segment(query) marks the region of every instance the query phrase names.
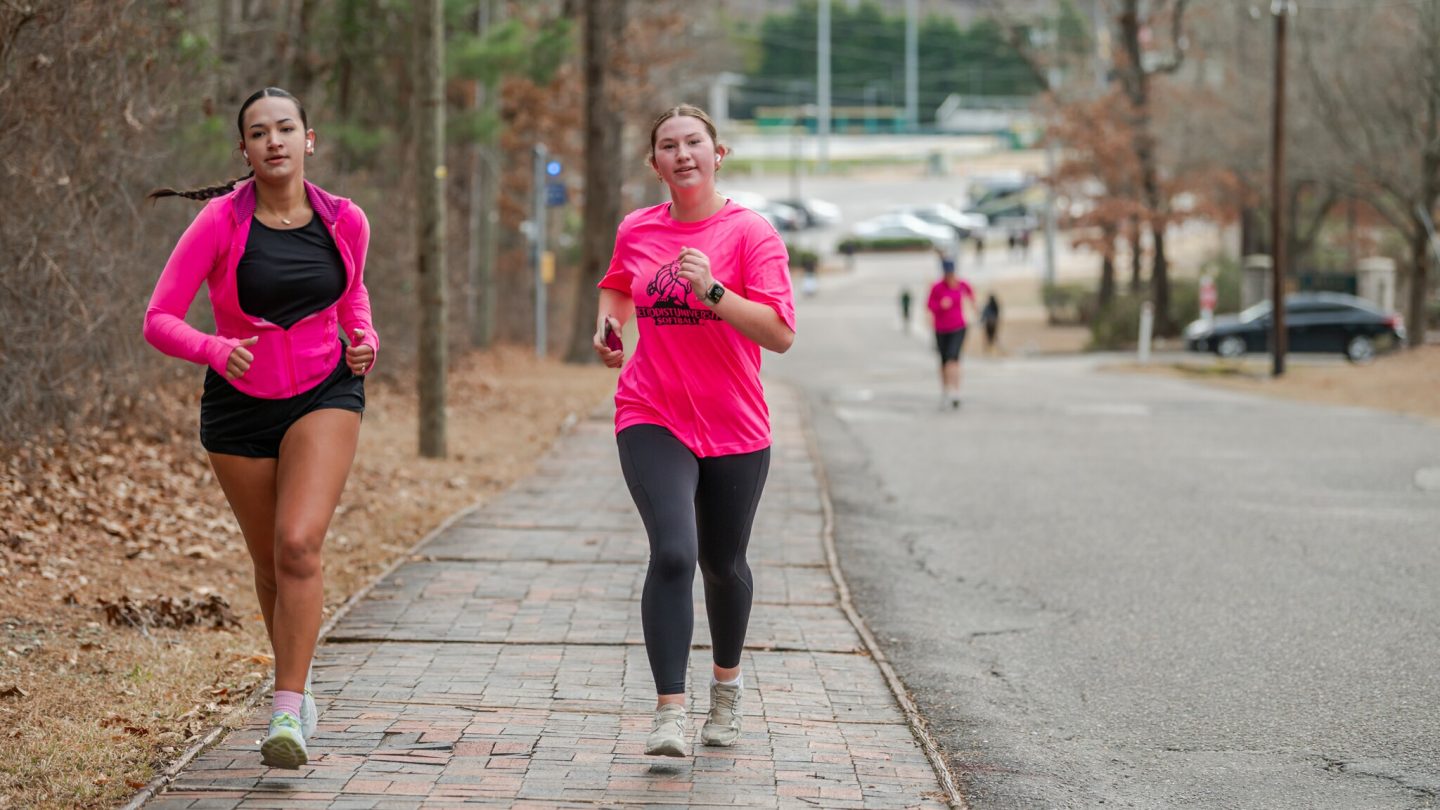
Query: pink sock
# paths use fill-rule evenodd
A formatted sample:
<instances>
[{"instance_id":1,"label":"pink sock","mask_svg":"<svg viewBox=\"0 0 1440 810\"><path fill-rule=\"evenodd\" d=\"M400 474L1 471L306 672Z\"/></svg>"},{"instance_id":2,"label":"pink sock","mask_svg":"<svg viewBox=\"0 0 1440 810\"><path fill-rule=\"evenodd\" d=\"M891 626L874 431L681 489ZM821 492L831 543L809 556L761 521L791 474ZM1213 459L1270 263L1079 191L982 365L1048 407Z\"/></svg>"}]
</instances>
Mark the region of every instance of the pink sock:
<instances>
[{"instance_id":1,"label":"pink sock","mask_svg":"<svg viewBox=\"0 0 1440 810\"><path fill-rule=\"evenodd\" d=\"M278 712L285 711L290 713L297 718L300 716L303 694L299 692L277 690L273 693L272 714Z\"/></svg>"}]
</instances>

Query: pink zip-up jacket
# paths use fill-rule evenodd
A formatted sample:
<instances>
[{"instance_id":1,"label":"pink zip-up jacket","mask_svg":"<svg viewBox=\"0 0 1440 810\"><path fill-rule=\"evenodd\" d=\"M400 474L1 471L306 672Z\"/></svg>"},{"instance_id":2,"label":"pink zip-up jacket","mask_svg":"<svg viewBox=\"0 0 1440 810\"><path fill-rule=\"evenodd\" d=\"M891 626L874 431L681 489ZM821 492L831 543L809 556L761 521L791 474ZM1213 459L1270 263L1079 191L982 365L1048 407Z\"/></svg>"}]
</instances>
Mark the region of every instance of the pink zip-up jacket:
<instances>
[{"instance_id":1,"label":"pink zip-up jacket","mask_svg":"<svg viewBox=\"0 0 1440 810\"><path fill-rule=\"evenodd\" d=\"M346 271L346 288L336 303L293 324L288 330L242 311L238 299L236 269L244 252L257 201L253 181L245 181L232 192L209 201L183 234L165 266L147 307L143 330L145 339L165 354L209 366L224 376L230 352L247 337L260 338L248 348L255 358L246 373L228 381L241 392L258 398L275 399L293 397L319 384L338 365L341 348L337 332L342 326L347 336L364 329L363 343L378 352L378 337L372 323L370 301L362 279L370 231L364 211L347 199L332 195L307 181L304 185L311 207L332 235ZM204 333L183 320L203 280L207 283L217 334Z\"/></svg>"}]
</instances>

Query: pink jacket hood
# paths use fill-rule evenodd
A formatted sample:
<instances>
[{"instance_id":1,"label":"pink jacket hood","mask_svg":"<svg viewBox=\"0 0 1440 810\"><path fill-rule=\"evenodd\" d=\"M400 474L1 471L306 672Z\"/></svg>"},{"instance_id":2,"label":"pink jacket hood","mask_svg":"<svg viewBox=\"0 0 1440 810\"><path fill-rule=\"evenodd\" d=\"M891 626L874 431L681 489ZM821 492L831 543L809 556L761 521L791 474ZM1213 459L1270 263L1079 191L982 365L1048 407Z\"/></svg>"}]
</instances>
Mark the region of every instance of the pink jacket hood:
<instances>
[{"instance_id":1,"label":"pink jacket hood","mask_svg":"<svg viewBox=\"0 0 1440 810\"><path fill-rule=\"evenodd\" d=\"M244 338L259 337L249 349L255 357L247 373L229 382L242 392L259 398L276 399L298 395L322 381L340 360L339 329L349 336L358 328L364 332L362 343L378 351L378 337L372 324L370 302L362 279L370 234L368 221L361 209L346 198L337 197L306 181L305 188L311 207L332 235L347 273L346 287L337 302L326 309L307 316L287 329L245 313L239 305L235 271L244 251L257 204L253 181L245 181L231 192L208 202L181 237L166 264L150 300L144 320L144 338L165 354L209 366L223 376L230 353ZM183 320L202 282L207 284L217 333L202 332Z\"/></svg>"}]
</instances>

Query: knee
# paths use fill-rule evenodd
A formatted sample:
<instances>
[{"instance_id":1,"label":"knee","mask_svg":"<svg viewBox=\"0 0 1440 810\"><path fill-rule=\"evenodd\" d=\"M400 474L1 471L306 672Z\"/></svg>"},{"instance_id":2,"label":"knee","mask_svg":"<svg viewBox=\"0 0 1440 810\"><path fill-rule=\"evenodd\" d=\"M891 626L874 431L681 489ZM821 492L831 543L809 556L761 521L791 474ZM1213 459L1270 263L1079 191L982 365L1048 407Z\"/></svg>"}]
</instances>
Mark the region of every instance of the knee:
<instances>
[{"instance_id":1,"label":"knee","mask_svg":"<svg viewBox=\"0 0 1440 810\"><path fill-rule=\"evenodd\" d=\"M324 534L298 527L288 530L283 529L277 532L275 555L275 566L276 578L306 579L319 575L321 567L321 547Z\"/></svg>"},{"instance_id":2,"label":"knee","mask_svg":"<svg viewBox=\"0 0 1440 810\"><path fill-rule=\"evenodd\" d=\"M672 547L652 550L649 567L652 576L666 582L687 582L691 580L696 566L696 557L694 552L681 547Z\"/></svg>"},{"instance_id":3,"label":"knee","mask_svg":"<svg viewBox=\"0 0 1440 810\"><path fill-rule=\"evenodd\" d=\"M731 581L740 577L740 570L743 566L743 562L730 555L702 555L699 560L699 567L706 582L720 583Z\"/></svg>"}]
</instances>

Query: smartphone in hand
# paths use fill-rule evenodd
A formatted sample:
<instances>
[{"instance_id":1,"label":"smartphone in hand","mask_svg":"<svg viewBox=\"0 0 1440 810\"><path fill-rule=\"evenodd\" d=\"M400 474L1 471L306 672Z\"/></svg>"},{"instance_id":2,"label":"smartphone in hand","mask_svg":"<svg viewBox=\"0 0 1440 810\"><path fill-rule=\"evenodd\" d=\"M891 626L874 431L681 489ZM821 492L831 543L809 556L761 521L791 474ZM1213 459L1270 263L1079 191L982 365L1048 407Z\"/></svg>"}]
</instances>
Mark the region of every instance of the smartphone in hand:
<instances>
[{"instance_id":1,"label":"smartphone in hand","mask_svg":"<svg viewBox=\"0 0 1440 810\"><path fill-rule=\"evenodd\" d=\"M607 348L612 351L623 351L623 343L618 333L614 331L610 319L606 318L604 322L604 342Z\"/></svg>"}]
</instances>

